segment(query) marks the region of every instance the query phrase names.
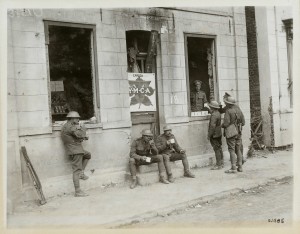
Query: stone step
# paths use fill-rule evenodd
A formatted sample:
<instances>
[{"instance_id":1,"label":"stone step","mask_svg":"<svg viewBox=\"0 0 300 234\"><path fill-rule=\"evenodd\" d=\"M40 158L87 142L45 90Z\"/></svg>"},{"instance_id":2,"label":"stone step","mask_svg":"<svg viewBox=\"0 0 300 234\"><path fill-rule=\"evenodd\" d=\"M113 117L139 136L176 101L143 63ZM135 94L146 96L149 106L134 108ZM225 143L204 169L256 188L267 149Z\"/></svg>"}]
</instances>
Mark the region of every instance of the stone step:
<instances>
[{"instance_id":1,"label":"stone step","mask_svg":"<svg viewBox=\"0 0 300 234\"><path fill-rule=\"evenodd\" d=\"M159 178L157 162L153 164L147 165L143 165L139 166L137 176L138 180L138 184L142 186L146 186L154 183L158 183L159 182ZM205 155L189 156L188 159L191 171L195 169L212 165L215 163L215 158L213 154L207 154ZM175 179L181 177L183 177L184 171L182 163L182 161L180 160L174 162L170 162L172 172L173 176ZM126 177L126 178L130 178L130 174L128 173ZM167 178L167 176L165 172L164 173L165 178Z\"/></svg>"}]
</instances>

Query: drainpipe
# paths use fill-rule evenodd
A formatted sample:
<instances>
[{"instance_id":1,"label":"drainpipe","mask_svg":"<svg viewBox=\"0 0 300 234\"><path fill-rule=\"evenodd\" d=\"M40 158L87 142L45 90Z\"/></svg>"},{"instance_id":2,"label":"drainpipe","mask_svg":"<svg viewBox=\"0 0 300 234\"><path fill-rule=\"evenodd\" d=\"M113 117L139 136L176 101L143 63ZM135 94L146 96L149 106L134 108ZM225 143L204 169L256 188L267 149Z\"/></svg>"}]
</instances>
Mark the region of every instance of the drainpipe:
<instances>
[{"instance_id":1,"label":"drainpipe","mask_svg":"<svg viewBox=\"0 0 300 234\"><path fill-rule=\"evenodd\" d=\"M236 101L238 104L239 100L239 86L238 71L237 54L237 48L236 35L236 31L235 18L234 7L232 7L232 14L233 12L232 20L233 28L232 26L233 30L234 42L234 47L235 63L235 74L236 80L235 78L236 84Z\"/></svg>"},{"instance_id":2,"label":"drainpipe","mask_svg":"<svg viewBox=\"0 0 300 234\"><path fill-rule=\"evenodd\" d=\"M278 36L278 32L277 19L276 8L274 5L274 10L275 26L275 33L276 45L277 61L278 77L279 94L279 115L281 112L281 105L280 101L282 96L281 83L281 77L280 66L279 55L278 57L279 51Z\"/></svg>"}]
</instances>

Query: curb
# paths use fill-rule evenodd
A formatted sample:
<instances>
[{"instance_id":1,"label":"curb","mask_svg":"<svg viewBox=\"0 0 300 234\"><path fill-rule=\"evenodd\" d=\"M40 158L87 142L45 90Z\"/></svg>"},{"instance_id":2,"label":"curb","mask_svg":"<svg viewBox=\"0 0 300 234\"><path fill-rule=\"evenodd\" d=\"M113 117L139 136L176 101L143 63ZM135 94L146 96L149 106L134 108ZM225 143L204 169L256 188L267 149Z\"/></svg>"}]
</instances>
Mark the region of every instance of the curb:
<instances>
[{"instance_id":1,"label":"curb","mask_svg":"<svg viewBox=\"0 0 300 234\"><path fill-rule=\"evenodd\" d=\"M210 203L217 200L222 199L230 195L235 195L242 192L246 190L254 189L261 186L265 186L276 182L291 179L294 177L292 176L280 176L271 178L264 182L259 184L251 184L246 187L240 188L236 188L221 192L216 194L203 196L196 199L176 204L171 207L165 207L154 211L150 211L137 215L132 216L132 217L116 221L104 224L103 223L103 227L113 229L118 228L122 228L122 226L139 223L144 221L147 219L153 218L157 216L165 217L184 210L187 208L192 208L197 205L201 205L206 203Z\"/></svg>"}]
</instances>

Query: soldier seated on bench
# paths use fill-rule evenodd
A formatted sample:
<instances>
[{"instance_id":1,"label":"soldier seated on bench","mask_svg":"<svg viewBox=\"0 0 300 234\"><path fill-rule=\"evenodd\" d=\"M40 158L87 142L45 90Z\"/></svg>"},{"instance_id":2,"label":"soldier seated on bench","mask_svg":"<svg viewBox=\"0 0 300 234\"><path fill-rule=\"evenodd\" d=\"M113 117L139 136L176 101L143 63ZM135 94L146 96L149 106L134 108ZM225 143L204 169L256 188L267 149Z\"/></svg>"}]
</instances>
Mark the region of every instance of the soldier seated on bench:
<instances>
[{"instance_id":1,"label":"soldier seated on bench","mask_svg":"<svg viewBox=\"0 0 300 234\"><path fill-rule=\"evenodd\" d=\"M184 176L187 177L193 178L196 176L190 172L187 157L184 150L179 146L175 137L172 133L172 130L170 126L166 126L163 128L164 132L164 133L159 136L157 140L157 148L159 151L159 153L163 154L164 161L166 170L168 177L168 181L172 183L174 182L174 178L172 174L172 173L169 161L173 161L182 160L182 163L184 167Z\"/></svg>"},{"instance_id":2,"label":"soldier seated on bench","mask_svg":"<svg viewBox=\"0 0 300 234\"><path fill-rule=\"evenodd\" d=\"M153 135L150 130L146 129L145 128L142 132L142 137L138 138L132 142L130 153L130 158L129 163L130 171L132 178L132 182L130 186L131 189L135 188L137 185L136 167L140 165L148 165L154 163L158 163L158 168L159 172L160 180L161 183L168 184L169 182L165 179L163 174L164 170L164 161L162 155L159 155L157 149L153 140Z\"/></svg>"}]
</instances>

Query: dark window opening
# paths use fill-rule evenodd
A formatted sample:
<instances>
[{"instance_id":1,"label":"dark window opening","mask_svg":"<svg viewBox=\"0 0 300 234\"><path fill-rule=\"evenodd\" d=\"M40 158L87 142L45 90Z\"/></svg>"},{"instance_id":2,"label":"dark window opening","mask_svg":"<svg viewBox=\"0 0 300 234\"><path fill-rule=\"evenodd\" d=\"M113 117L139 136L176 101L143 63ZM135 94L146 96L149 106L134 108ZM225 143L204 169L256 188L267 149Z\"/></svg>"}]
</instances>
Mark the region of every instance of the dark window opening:
<instances>
[{"instance_id":1,"label":"dark window opening","mask_svg":"<svg viewBox=\"0 0 300 234\"><path fill-rule=\"evenodd\" d=\"M155 73L155 63L156 49L157 37L154 38L154 40L150 38L152 35L156 35L158 34L153 34L149 31L134 30L132 31L126 31L127 57L128 67L127 71L134 73ZM151 48L153 48L152 54L151 52ZM148 44L150 40L151 45ZM146 68L148 64L148 69Z\"/></svg>"},{"instance_id":2,"label":"dark window opening","mask_svg":"<svg viewBox=\"0 0 300 234\"><path fill-rule=\"evenodd\" d=\"M188 70L189 77L187 78L190 92L189 94L190 102L190 111L192 112L205 111L209 110L203 105L207 102L214 98L214 92L213 69L213 39L208 38L192 37L186 37L187 48Z\"/></svg>"},{"instance_id":3,"label":"dark window opening","mask_svg":"<svg viewBox=\"0 0 300 234\"><path fill-rule=\"evenodd\" d=\"M77 111L83 120L87 120L94 116L93 90L92 59L91 41L92 29L50 25L48 26L49 40L48 50L49 54L50 80L51 86L51 106L52 122L66 120L66 116L69 111Z\"/></svg>"},{"instance_id":4,"label":"dark window opening","mask_svg":"<svg viewBox=\"0 0 300 234\"><path fill-rule=\"evenodd\" d=\"M156 61L158 37L158 32L156 31L131 30L126 32L127 59L127 73L156 73ZM158 109L155 111L151 111L131 112L131 120L134 125L143 124L151 124L151 129L155 136L160 133L159 132ZM134 98L131 98L130 105L135 105L136 100L144 105L149 106L148 96L141 93L142 94L135 94ZM155 97L156 108L158 107L157 100L157 91ZM156 81L154 89L157 90L157 83Z\"/></svg>"}]
</instances>

